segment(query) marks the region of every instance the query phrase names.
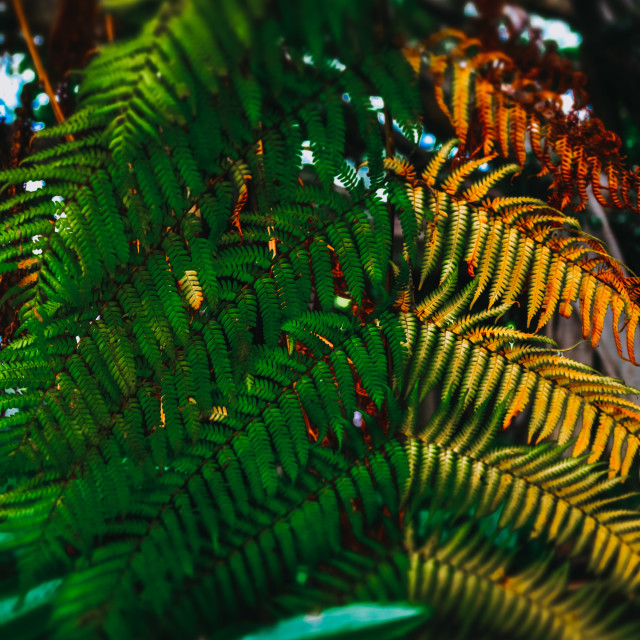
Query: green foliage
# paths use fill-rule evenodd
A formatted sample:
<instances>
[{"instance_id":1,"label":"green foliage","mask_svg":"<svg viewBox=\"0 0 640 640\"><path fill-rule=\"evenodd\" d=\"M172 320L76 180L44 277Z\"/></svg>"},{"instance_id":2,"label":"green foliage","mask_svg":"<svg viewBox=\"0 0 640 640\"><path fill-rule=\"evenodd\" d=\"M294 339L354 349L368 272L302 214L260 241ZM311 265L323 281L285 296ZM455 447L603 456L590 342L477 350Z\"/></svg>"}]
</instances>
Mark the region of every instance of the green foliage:
<instances>
[{"instance_id":1,"label":"green foliage","mask_svg":"<svg viewBox=\"0 0 640 640\"><path fill-rule=\"evenodd\" d=\"M244 636L243 640L301 640L308 638L327 640L349 640L369 637L373 633L378 640L388 640L405 637L407 633L424 623L430 616L429 607L410 605L355 604L327 610L316 616L300 616L280 622L272 628Z\"/></svg>"},{"instance_id":2,"label":"green foliage","mask_svg":"<svg viewBox=\"0 0 640 640\"><path fill-rule=\"evenodd\" d=\"M426 159L416 143L423 125L419 82L396 37L426 23L419 1L393 2L394 19L384 30L366 2L164 2L136 39L105 47L84 73L77 114L42 135L49 145L0 177L16 190L0 204L0 272L15 278L1 301L17 311L17 330L1 355L0 624L10 638L169 638L230 637L295 616L364 603L412 602L411 620L389 622L389 635L405 622L425 637L466 637L636 638L640 562L640 517L621 477L636 470L640 410L626 396L637 391L558 354L551 340L500 323L517 301L540 326L578 299L586 332L596 344L606 309L632 316L633 303L600 274L605 255L570 217L530 198L485 198L514 169L510 165L478 178L479 160L448 161L454 140ZM420 162L393 155L388 134L394 120ZM513 444L501 430L515 422L514 430L542 444ZM372 95L384 100L387 130L372 107ZM23 192L23 181L45 180L42 190ZM597 463L611 438L608 471ZM276 626L280 637L303 617ZM109 2L119 12L141 2Z\"/></svg>"}]
</instances>

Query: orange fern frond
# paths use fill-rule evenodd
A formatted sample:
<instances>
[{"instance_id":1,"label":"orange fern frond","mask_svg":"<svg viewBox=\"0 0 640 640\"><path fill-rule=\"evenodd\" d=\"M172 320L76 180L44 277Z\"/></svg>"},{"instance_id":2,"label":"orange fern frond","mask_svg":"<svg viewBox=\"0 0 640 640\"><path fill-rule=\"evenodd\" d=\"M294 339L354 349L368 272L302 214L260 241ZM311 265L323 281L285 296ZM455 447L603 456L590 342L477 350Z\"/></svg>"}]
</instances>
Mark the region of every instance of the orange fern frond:
<instances>
[{"instance_id":1,"label":"orange fern frond","mask_svg":"<svg viewBox=\"0 0 640 640\"><path fill-rule=\"evenodd\" d=\"M508 175L519 171L519 167L514 164L508 164L493 171L487 175L484 179L476 181L465 191L461 195L462 199L472 203L480 202L494 185L503 178ZM489 158L495 157L493 154Z\"/></svg>"},{"instance_id":2,"label":"orange fern frond","mask_svg":"<svg viewBox=\"0 0 640 640\"><path fill-rule=\"evenodd\" d=\"M504 158L510 157L510 145L511 135L510 128L512 103L501 93L496 94L498 133L499 148Z\"/></svg>"},{"instance_id":3,"label":"orange fern frond","mask_svg":"<svg viewBox=\"0 0 640 640\"><path fill-rule=\"evenodd\" d=\"M237 196L232 215L232 223L237 229L241 238L243 237L243 234L240 222L240 213L245 207L248 197L248 188L247 183L252 177L248 167L245 163L236 161L229 159L230 167L229 174L237 192Z\"/></svg>"},{"instance_id":4,"label":"orange fern frond","mask_svg":"<svg viewBox=\"0 0 640 640\"><path fill-rule=\"evenodd\" d=\"M412 185L416 184L416 176L414 167L407 159L388 157L383 160L383 165L386 170L391 171L398 176L402 178L410 184Z\"/></svg>"},{"instance_id":5,"label":"orange fern frond","mask_svg":"<svg viewBox=\"0 0 640 640\"><path fill-rule=\"evenodd\" d=\"M552 436L564 445L577 438L572 453L575 457L587 452L591 461L595 462L605 456L609 446L609 475L626 474L637 457L640 446L640 408L624 396L637 391L612 378L603 376L582 363L567 358L560 352L534 344L549 341L543 336L532 336L507 327L475 325L486 317L486 312L460 317L452 323L443 320L435 305L427 315L420 318L427 341L430 365L422 373L420 394L421 398L441 380L448 396L463 393L460 399L465 407L478 407L493 393L497 393L496 403L504 403L506 410L502 426L506 429L512 425L517 415L529 411L529 442L538 442Z\"/></svg>"},{"instance_id":6,"label":"orange fern frond","mask_svg":"<svg viewBox=\"0 0 640 640\"><path fill-rule=\"evenodd\" d=\"M454 148L460 141L456 139L451 139L440 147L434 156L423 171L421 178L429 187L436 183L437 174L444 165L447 159Z\"/></svg>"},{"instance_id":7,"label":"orange fern frond","mask_svg":"<svg viewBox=\"0 0 640 640\"><path fill-rule=\"evenodd\" d=\"M480 79L476 84L476 95L477 107L479 111L482 128L483 151L483 155L487 156L491 153L496 134L494 94L493 86L485 79Z\"/></svg>"},{"instance_id":8,"label":"orange fern frond","mask_svg":"<svg viewBox=\"0 0 640 640\"><path fill-rule=\"evenodd\" d=\"M453 93L455 97L453 104L453 119L456 129L456 134L460 141L462 146L465 146L469 123L470 98L472 75L472 68L468 66L465 60L461 60L453 69Z\"/></svg>"},{"instance_id":9,"label":"orange fern frond","mask_svg":"<svg viewBox=\"0 0 640 640\"><path fill-rule=\"evenodd\" d=\"M455 30L447 30L429 40L428 45L433 48L429 60L429 72L434 82L437 103L454 126L463 151L473 155L479 150L472 147L473 141L481 140L480 150L485 155L498 151L504 158L513 158L524 168L527 156L526 140L530 141L531 149L541 166L539 175L550 174L553 180L551 187L553 203L562 208L584 209L588 201L587 185L593 185L594 196L603 207L630 208L640 213L640 171L631 171L624 166L619 137L586 111L564 113L560 94L570 88L578 95L583 95L583 78L547 54L542 55L536 64L520 65L502 51L483 49L482 44ZM603 194L603 190L608 191L608 199Z\"/></svg>"},{"instance_id":10,"label":"orange fern frond","mask_svg":"<svg viewBox=\"0 0 640 640\"><path fill-rule=\"evenodd\" d=\"M518 163L522 168L526 161L526 149L525 145L528 116L526 109L522 105L517 102L514 102L512 114L513 128L513 138L515 151Z\"/></svg>"},{"instance_id":11,"label":"orange fern frond","mask_svg":"<svg viewBox=\"0 0 640 640\"><path fill-rule=\"evenodd\" d=\"M501 176L510 172L510 167L500 168L467 187L460 184L487 158L459 160L455 170L439 181L438 176L455 141L451 141L440 149L423 174L429 186L429 204L433 217L425 222L425 257L420 268L421 282L439 266L440 285L457 273L460 262L466 263L468 275L474 279L476 288L468 299L471 306L487 291L489 310L495 305L514 303L523 293L527 292L526 315L528 326L541 330L556 312L568 318L576 305L581 320L583 336L595 347L600 340L608 310L612 310L614 339L620 356L635 363L635 332L640 312L640 289L637 278L626 276L623 267L609 255L601 241L581 231L577 220L549 207L544 201L525 197L500 197L478 201ZM400 163L396 171L413 180L413 173ZM625 354L621 335L625 330L627 334Z\"/></svg>"},{"instance_id":12,"label":"orange fern frond","mask_svg":"<svg viewBox=\"0 0 640 640\"><path fill-rule=\"evenodd\" d=\"M497 154L491 154L491 155L473 160L466 161L461 164L455 169L451 171L445 181L440 186L443 190L452 195L456 193L464 180L470 176L475 170L494 159Z\"/></svg>"},{"instance_id":13,"label":"orange fern frond","mask_svg":"<svg viewBox=\"0 0 640 640\"><path fill-rule=\"evenodd\" d=\"M446 56L430 56L430 71L435 79L434 92L436 101L439 107L451 121L452 116L446 103L443 86L444 74L448 65L448 61Z\"/></svg>"}]
</instances>

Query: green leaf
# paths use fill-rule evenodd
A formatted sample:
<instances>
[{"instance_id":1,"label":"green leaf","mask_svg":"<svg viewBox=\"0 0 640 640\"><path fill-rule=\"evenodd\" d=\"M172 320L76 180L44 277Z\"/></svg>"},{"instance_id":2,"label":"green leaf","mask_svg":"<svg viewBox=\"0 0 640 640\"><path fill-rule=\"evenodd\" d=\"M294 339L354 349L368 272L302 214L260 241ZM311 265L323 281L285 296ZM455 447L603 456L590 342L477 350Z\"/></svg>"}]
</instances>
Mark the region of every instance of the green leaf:
<instances>
[{"instance_id":1,"label":"green leaf","mask_svg":"<svg viewBox=\"0 0 640 640\"><path fill-rule=\"evenodd\" d=\"M241 640L304 640L308 638L315 640L355 640L369 638L380 640L391 640L397 638L405 638L406 634L414 630L427 621L432 616L432 609L426 606L397 603L388 605L363 603L329 609L317 615L304 615L285 620L267 629L244 636Z\"/></svg>"}]
</instances>

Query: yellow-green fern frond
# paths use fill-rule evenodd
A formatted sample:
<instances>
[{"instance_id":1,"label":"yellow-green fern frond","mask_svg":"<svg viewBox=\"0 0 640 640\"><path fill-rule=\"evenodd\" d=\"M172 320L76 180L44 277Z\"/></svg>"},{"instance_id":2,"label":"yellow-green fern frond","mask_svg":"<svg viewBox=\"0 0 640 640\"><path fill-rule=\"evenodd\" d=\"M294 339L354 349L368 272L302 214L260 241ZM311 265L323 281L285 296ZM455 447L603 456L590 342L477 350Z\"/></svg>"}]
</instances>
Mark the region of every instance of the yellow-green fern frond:
<instances>
[{"instance_id":1,"label":"yellow-green fern frond","mask_svg":"<svg viewBox=\"0 0 640 640\"><path fill-rule=\"evenodd\" d=\"M605 252L601 244L580 230L576 220L551 209L543 201L527 198L502 198L484 201L481 205L468 201L464 195L476 190L475 184L460 193L449 177L441 184L432 176L431 181L430 208L434 219L427 221L424 249L418 265L423 282L439 266L441 284L465 262L468 272L477 282L473 303L489 290L489 305L515 302L522 293L527 292L527 321L529 326L536 319L536 331L544 327L556 312L566 317L571 316L573 303L579 306L584 338L589 338L594 347L599 343L607 310L613 311L613 331L620 356L636 362L635 331L640 310L635 290L627 278L622 266ZM441 149L431 162L440 167L446 160ZM451 175L465 175L464 164ZM620 335L626 330L626 354ZM472 171L477 167L477 160L467 164ZM484 189L485 178L478 183L477 189Z\"/></svg>"},{"instance_id":2,"label":"yellow-green fern frond","mask_svg":"<svg viewBox=\"0 0 640 640\"><path fill-rule=\"evenodd\" d=\"M411 469L403 495L411 513L427 507L449 509L459 513L472 510L477 518L499 512L499 527L522 530L533 538L541 538L557 547L567 546L575 557L585 553L589 559L588 568L596 575L610 577L621 590L634 594L640 585L640 514L630 506L630 498L615 491L620 485L620 479L603 479L604 472L578 459L563 457L564 448L541 445L535 448L505 446L494 449L486 449L490 439L483 430L482 415L477 419L470 419L459 434L453 438L446 428L448 417L441 411L416 438L410 438L405 446Z\"/></svg>"},{"instance_id":3,"label":"yellow-green fern frond","mask_svg":"<svg viewBox=\"0 0 640 640\"><path fill-rule=\"evenodd\" d=\"M438 309L435 297L429 318L423 318L417 313L421 325L408 345L411 355L405 393L409 396L415 389L421 399L439 386L442 399L459 397L465 406L480 407L493 393L497 394L497 401L507 403L502 428L508 428L519 414L527 413L529 441L538 441L552 436L562 445L577 437L572 453L578 456L589 450L591 462L600 460L610 442L609 467L611 473L627 475L638 455L640 423L640 408L625 396L639 392L613 378L603 376L584 364L574 361L554 349L537 346L550 342L547 337L527 334L505 326L481 324L489 318L500 316L508 305L469 316L448 315L446 310ZM458 300L468 302L472 289L467 294L459 296Z\"/></svg>"},{"instance_id":4,"label":"yellow-green fern frond","mask_svg":"<svg viewBox=\"0 0 640 640\"><path fill-rule=\"evenodd\" d=\"M445 164L451 153L459 142L457 139L451 139L441 146L421 174L421 179L429 186L435 185L438 174Z\"/></svg>"},{"instance_id":5,"label":"yellow-green fern frond","mask_svg":"<svg viewBox=\"0 0 640 640\"><path fill-rule=\"evenodd\" d=\"M536 562L524 570L510 569L509 565L513 560L513 553L501 549L495 550L484 534L471 535L466 527L461 527L448 541L439 540L437 534L410 555L409 584L409 598L414 601L430 603L439 611L449 613L464 611L465 623L473 628L473 637L486 633L490 636L498 625L514 638L553 638L559 640L620 640L634 637L637 628L617 628L614 615L606 615L602 602L602 591L584 586L567 594L568 575L567 566L552 570L544 560Z\"/></svg>"}]
</instances>

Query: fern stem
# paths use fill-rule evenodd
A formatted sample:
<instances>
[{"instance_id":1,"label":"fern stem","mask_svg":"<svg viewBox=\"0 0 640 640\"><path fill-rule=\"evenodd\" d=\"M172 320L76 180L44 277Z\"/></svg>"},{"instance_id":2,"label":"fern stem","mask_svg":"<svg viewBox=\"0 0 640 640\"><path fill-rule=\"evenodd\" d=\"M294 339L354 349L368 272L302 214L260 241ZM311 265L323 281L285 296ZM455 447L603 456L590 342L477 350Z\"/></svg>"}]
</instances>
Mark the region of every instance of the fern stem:
<instances>
[{"instance_id":1,"label":"fern stem","mask_svg":"<svg viewBox=\"0 0 640 640\"><path fill-rule=\"evenodd\" d=\"M111 13L105 13L105 28L108 41L111 42L114 40L115 36L114 30L113 17Z\"/></svg>"}]
</instances>

